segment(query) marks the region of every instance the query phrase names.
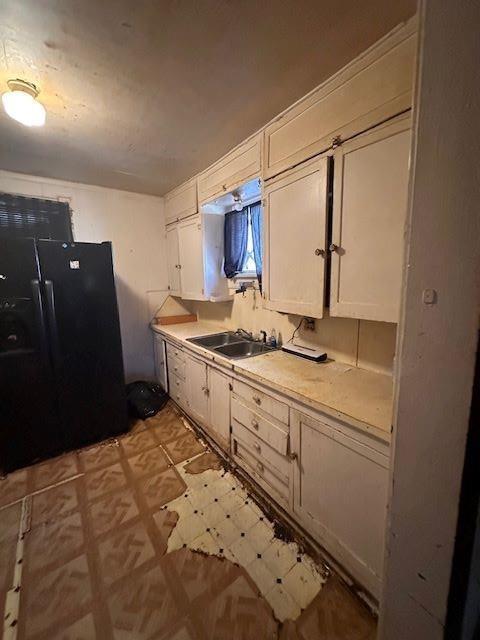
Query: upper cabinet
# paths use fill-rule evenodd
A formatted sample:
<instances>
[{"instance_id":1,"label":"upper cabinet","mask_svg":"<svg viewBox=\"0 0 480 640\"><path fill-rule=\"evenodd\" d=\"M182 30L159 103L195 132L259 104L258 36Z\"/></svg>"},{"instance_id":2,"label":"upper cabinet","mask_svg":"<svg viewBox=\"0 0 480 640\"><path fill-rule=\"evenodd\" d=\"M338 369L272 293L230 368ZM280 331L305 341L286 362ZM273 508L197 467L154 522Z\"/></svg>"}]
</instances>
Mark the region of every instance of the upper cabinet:
<instances>
[{"instance_id":1,"label":"upper cabinet","mask_svg":"<svg viewBox=\"0 0 480 640\"><path fill-rule=\"evenodd\" d=\"M176 225L169 225L166 230L167 269L168 281L168 287L171 295L179 296L181 289L180 282L180 264L179 251L178 230Z\"/></svg>"},{"instance_id":2,"label":"upper cabinet","mask_svg":"<svg viewBox=\"0 0 480 640\"><path fill-rule=\"evenodd\" d=\"M165 218L167 224L187 217L196 214L198 210L197 195L197 180L194 178L184 183L170 192L165 197Z\"/></svg>"},{"instance_id":3,"label":"upper cabinet","mask_svg":"<svg viewBox=\"0 0 480 640\"><path fill-rule=\"evenodd\" d=\"M261 135L255 135L237 147L231 152L216 163L199 176L198 181L199 198L201 203L210 201L224 194L233 190L237 187L260 175L260 163Z\"/></svg>"},{"instance_id":4,"label":"upper cabinet","mask_svg":"<svg viewBox=\"0 0 480 640\"><path fill-rule=\"evenodd\" d=\"M324 157L309 162L279 177L264 187L264 290L265 306L270 309L295 314L319 318L323 317L324 299L326 242L328 158Z\"/></svg>"},{"instance_id":5,"label":"upper cabinet","mask_svg":"<svg viewBox=\"0 0 480 640\"><path fill-rule=\"evenodd\" d=\"M181 279L181 295L183 299L200 300L205 299L202 229L200 216L195 216L178 224L178 236Z\"/></svg>"},{"instance_id":6,"label":"upper cabinet","mask_svg":"<svg viewBox=\"0 0 480 640\"><path fill-rule=\"evenodd\" d=\"M228 288L228 282L223 272L223 216L203 213L188 218L167 227L167 260L169 287L172 294L180 296L184 299L193 300L223 301L231 298Z\"/></svg>"},{"instance_id":7,"label":"upper cabinet","mask_svg":"<svg viewBox=\"0 0 480 640\"><path fill-rule=\"evenodd\" d=\"M344 140L410 108L412 103L413 74L416 45L416 21L413 19L388 35L268 125L265 130L262 177L266 180L291 167L330 148L333 140L339 137Z\"/></svg>"},{"instance_id":8,"label":"upper cabinet","mask_svg":"<svg viewBox=\"0 0 480 640\"><path fill-rule=\"evenodd\" d=\"M398 322L403 260L404 230L407 206L411 123L410 117L403 116L373 129L339 146L334 153L333 223L331 252L332 268L330 299L330 315L393 322Z\"/></svg>"}]
</instances>

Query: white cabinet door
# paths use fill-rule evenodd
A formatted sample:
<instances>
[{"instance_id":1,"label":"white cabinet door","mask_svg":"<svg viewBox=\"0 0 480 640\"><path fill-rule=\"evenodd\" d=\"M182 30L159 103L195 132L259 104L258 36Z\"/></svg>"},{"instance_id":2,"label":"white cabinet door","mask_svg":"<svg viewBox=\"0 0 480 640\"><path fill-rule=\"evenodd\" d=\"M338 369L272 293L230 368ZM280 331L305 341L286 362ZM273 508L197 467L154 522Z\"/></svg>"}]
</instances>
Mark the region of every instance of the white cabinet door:
<instances>
[{"instance_id":1,"label":"white cabinet door","mask_svg":"<svg viewBox=\"0 0 480 640\"><path fill-rule=\"evenodd\" d=\"M307 529L311 532L332 556L336 559L362 584L376 597L380 595L385 533L388 480L388 460L387 456L345 435L320 420L315 420L296 411L292 411L291 438L292 451L298 455L294 468L294 512Z\"/></svg>"},{"instance_id":2,"label":"white cabinet door","mask_svg":"<svg viewBox=\"0 0 480 640\"><path fill-rule=\"evenodd\" d=\"M166 352L165 340L158 334L154 334L154 346L155 368L157 382L162 386L165 391L168 391L167 375Z\"/></svg>"},{"instance_id":3,"label":"white cabinet door","mask_svg":"<svg viewBox=\"0 0 480 640\"><path fill-rule=\"evenodd\" d=\"M179 247L177 227L178 226L174 225L166 228L166 234L167 265L168 285L169 290L172 295L180 295L181 288L180 279L180 270Z\"/></svg>"},{"instance_id":4,"label":"white cabinet door","mask_svg":"<svg viewBox=\"0 0 480 640\"><path fill-rule=\"evenodd\" d=\"M229 450L230 436L230 407L231 385L231 378L215 369L209 367L208 377L209 399L209 426L212 435L224 449Z\"/></svg>"},{"instance_id":5,"label":"white cabinet door","mask_svg":"<svg viewBox=\"0 0 480 640\"><path fill-rule=\"evenodd\" d=\"M207 365L203 362L185 353L185 389L188 412L194 419L203 424L207 422L208 416L208 399L207 376Z\"/></svg>"},{"instance_id":6,"label":"white cabinet door","mask_svg":"<svg viewBox=\"0 0 480 640\"><path fill-rule=\"evenodd\" d=\"M330 301L330 315L382 321L398 322L403 264L404 232L407 204L410 146L411 138L410 117L403 117L382 125L337 148L334 155L334 187L332 274Z\"/></svg>"},{"instance_id":7,"label":"white cabinet door","mask_svg":"<svg viewBox=\"0 0 480 640\"><path fill-rule=\"evenodd\" d=\"M256 177L260 176L260 149L261 135L256 135L238 146L226 156L207 169L198 179L199 196L200 202L207 202L213 200L217 197L224 194Z\"/></svg>"},{"instance_id":8,"label":"white cabinet door","mask_svg":"<svg viewBox=\"0 0 480 640\"><path fill-rule=\"evenodd\" d=\"M264 187L264 277L265 305L268 309L318 318L323 317L325 278L326 227L327 213L327 177L328 159L324 157L304 164Z\"/></svg>"},{"instance_id":9,"label":"white cabinet door","mask_svg":"<svg viewBox=\"0 0 480 640\"><path fill-rule=\"evenodd\" d=\"M178 235L181 275L181 296L185 299L200 300L204 299L204 274L203 251L202 228L199 216L178 223Z\"/></svg>"},{"instance_id":10,"label":"white cabinet door","mask_svg":"<svg viewBox=\"0 0 480 640\"><path fill-rule=\"evenodd\" d=\"M167 223L171 222L196 214L198 210L197 203L197 180L194 178L181 185L167 194L165 197L165 216Z\"/></svg>"},{"instance_id":11,"label":"white cabinet door","mask_svg":"<svg viewBox=\"0 0 480 640\"><path fill-rule=\"evenodd\" d=\"M263 178L268 179L331 147L333 139L339 136L343 139L347 139L411 107L416 47L416 20L412 19L392 34L382 39L325 82L267 125L264 136Z\"/></svg>"}]
</instances>

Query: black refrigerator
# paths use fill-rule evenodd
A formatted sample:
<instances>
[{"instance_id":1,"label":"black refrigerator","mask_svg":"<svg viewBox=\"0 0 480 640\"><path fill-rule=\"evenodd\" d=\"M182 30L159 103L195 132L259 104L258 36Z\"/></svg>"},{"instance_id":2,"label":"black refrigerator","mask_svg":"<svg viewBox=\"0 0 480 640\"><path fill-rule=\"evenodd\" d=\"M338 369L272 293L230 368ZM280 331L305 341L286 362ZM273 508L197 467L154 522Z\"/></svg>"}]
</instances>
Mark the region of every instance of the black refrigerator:
<instances>
[{"instance_id":1,"label":"black refrigerator","mask_svg":"<svg viewBox=\"0 0 480 640\"><path fill-rule=\"evenodd\" d=\"M113 272L111 243L79 243L23 238L0 238L0 469L5 473L65 451L120 434L127 430L127 413L119 320Z\"/></svg>"}]
</instances>

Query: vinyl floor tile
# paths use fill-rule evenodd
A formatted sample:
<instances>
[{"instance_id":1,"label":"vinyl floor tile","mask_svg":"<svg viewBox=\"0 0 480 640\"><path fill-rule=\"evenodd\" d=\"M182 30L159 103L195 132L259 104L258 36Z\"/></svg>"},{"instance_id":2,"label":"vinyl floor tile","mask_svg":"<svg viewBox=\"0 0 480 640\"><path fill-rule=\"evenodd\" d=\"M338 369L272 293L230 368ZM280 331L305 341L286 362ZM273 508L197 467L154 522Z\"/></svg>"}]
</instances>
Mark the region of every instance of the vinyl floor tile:
<instances>
[{"instance_id":1,"label":"vinyl floor tile","mask_svg":"<svg viewBox=\"0 0 480 640\"><path fill-rule=\"evenodd\" d=\"M22 579L17 616L17 640L154 640L318 640L374 640L375 620L335 574L325 580L312 559L299 552L297 545L274 538L274 527L234 474L224 470L215 453L205 450L204 444L185 425L172 404L157 416L142 423L134 432L113 442L102 443L16 473L0 482L0 612L3 616L6 591L12 587L20 526L24 526L22 566L16 575Z\"/></svg>"}]
</instances>

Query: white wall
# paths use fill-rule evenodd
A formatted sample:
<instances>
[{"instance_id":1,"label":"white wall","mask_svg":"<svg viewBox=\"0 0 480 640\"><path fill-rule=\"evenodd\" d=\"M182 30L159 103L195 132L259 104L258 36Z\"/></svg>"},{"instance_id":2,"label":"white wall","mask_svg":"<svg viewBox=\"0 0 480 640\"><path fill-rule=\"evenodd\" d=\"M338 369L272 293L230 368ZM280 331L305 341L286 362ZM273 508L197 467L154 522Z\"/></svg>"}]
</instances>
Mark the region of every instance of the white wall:
<instances>
[{"instance_id":1,"label":"white wall","mask_svg":"<svg viewBox=\"0 0 480 640\"><path fill-rule=\"evenodd\" d=\"M73 214L73 231L75 240L93 242L112 241L113 254L121 327L125 372L127 380L152 378L154 374L152 339L148 324L153 312L166 297L167 279L164 241L164 206L162 198L87 185L60 181L0 171L0 190L18 194L55 199L68 198Z\"/></svg>"},{"instance_id":2,"label":"white wall","mask_svg":"<svg viewBox=\"0 0 480 640\"><path fill-rule=\"evenodd\" d=\"M480 107L478 78L480 3L445 0L422 0L420 15L420 47L414 123L414 147L412 155L409 222L407 232L407 256L398 358L397 395L393 437L393 458L383 604L381 610L379 638L383 640L439 640L445 637L459 638L458 634L444 634L466 440L468 429L477 342L480 304L480 197L478 128L480 120ZM434 304L428 304L424 293L430 289L436 292Z\"/></svg>"}]
</instances>

